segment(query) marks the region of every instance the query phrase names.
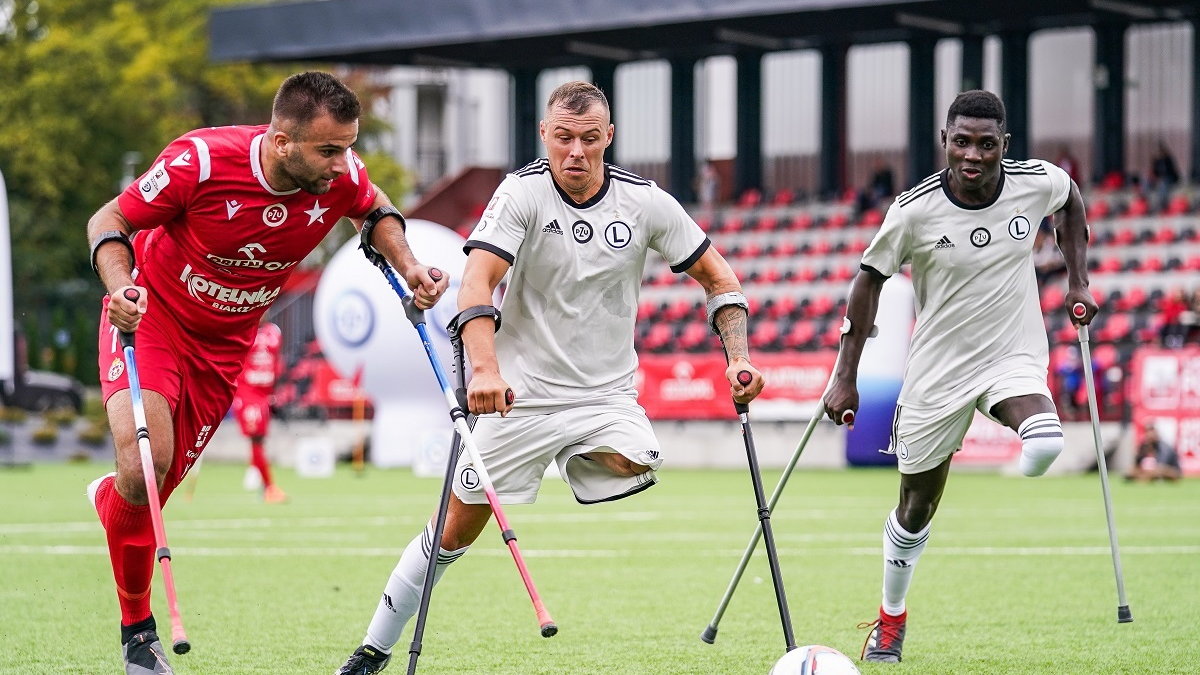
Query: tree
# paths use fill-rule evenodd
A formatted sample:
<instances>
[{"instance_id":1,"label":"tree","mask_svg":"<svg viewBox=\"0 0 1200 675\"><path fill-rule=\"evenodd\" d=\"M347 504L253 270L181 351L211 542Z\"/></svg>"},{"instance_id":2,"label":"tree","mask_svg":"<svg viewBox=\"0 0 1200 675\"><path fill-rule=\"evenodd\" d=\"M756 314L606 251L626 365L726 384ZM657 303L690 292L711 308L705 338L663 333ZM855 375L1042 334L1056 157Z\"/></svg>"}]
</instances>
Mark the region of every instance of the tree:
<instances>
[{"instance_id":1,"label":"tree","mask_svg":"<svg viewBox=\"0 0 1200 675\"><path fill-rule=\"evenodd\" d=\"M268 122L272 97L280 81L298 68L293 65L212 64L207 59L207 10L239 0L190 0L186 2L65 0L0 0L0 159L10 193L15 305L19 318L43 311L48 300L74 305L70 310L94 314L101 289L91 273L84 227L92 212L119 192L126 157L141 157L133 173L141 173L167 142L195 127ZM404 175L393 165L372 166L374 176L397 178ZM50 319L42 315L33 325L47 325Z\"/></svg>"}]
</instances>

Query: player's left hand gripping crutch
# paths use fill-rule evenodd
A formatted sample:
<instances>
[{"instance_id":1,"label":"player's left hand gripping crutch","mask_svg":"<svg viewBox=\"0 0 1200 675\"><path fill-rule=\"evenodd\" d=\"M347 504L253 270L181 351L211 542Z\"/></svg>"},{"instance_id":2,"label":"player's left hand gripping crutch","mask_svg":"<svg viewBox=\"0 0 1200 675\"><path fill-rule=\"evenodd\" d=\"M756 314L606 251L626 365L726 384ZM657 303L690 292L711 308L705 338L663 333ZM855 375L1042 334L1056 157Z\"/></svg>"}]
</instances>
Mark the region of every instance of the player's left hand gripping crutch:
<instances>
[{"instance_id":1,"label":"player's left hand gripping crutch","mask_svg":"<svg viewBox=\"0 0 1200 675\"><path fill-rule=\"evenodd\" d=\"M711 644L715 642L719 624L763 534L762 527L756 527L749 541L712 619L700 636L702 641ZM825 415L824 402L820 401L817 409L811 417L768 502L767 508L769 512L773 511L785 487L817 424ZM852 426L854 422L854 410L845 410L842 415L842 422ZM830 377L831 382L837 369L836 359ZM874 326L869 336L874 337L878 331Z\"/></svg>"},{"instance_id":2,"label":"player's left hand gripping crutch","mask_svg":"<svg viewBox=\"0 0 1200 675\"><path fill-rule=\"evenodd\" d=\"M547 638L556 634L558 629L541 600L519 548L515 534L508 523L489 475L482 461L466 421L466 413L459 404L426 330L423 311L416 307L409 292L403 285L387 261L369 242L364 240L361 247L368 259L381 270L391 287L400 296L407 317L417 330L431 365L450 410L451 419L463 442L463 446L479 479L502 536L510 551L534 607L542 636Z\"/></svg>"},{"instance_id":3,"label":"player's left hand gripping crutch","mask_svg":"<svg viewBox=\"0 0 1200 675\"><path fill-rule=\"evenodd\" d=\"M1078 339L1080 346L1098 469L1100 477L1118 597L1117 619L1120 624L1134 621L1126 597L1124 583L1106 464L1100 432L1100 426L1094 376L1091 365L1088 325L1077 324ZM1087 311L1083 303L1077 303L1072 306L1072 313L1075 318L1082 319Z\"/></svg>"},{"instance_id":4,"label":"player's left hand gripping crutch","mask_svg":"<svg viewBox=\"0 0 1200 675\"><path fill-rule=\"evenodd\" d=\"M156 546L156 558L160 562L171 624L171 632L174 654L186 654L191 647L184 630L178 604L171 563L171 554L167 542L163 521L157 479L150 442L145 410L135 356L134 343L134 333L119 332L128 377L130 394L140 459ZM135 289L129 288L124 291L124 298L136 304L141 294Z\"/></svg>"},{"instance_id":5,"label":"player's left hand gripping crutch","mask_svg":"<svg viewBox=\"0 0 1200 675\"><path fill-rule=\"evenodd\" d=\"M774 538L770 520L771 508L766 505L749 416L749 404L737 402L735 398L733 405L741 423L744 442L757 509L759 528L755 531L761 531L765 544L766 552L786 646L785 651L792 651L796 646ZM753 376L750 371L742 370L736 376L739 383L745 386L752 382Z\"/></svg>"}]
</instances>

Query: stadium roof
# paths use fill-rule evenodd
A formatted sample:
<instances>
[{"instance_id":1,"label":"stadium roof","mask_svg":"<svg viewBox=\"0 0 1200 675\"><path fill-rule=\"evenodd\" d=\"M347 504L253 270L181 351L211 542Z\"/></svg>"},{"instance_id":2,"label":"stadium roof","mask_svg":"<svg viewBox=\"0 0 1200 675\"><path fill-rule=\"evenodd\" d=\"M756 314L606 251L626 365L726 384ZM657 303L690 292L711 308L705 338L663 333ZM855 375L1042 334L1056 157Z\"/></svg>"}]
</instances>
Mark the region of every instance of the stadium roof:
<instances>
[{"instance_id":1,"label":"stadium roof","mask_svg":"<svg viewBox=\"0 0 1200 675\"><path fill-rule=\"evenodd\" d=\"M948 37L1103 23L1179 20L1198 17L1197 3L1177 0L1010 0L999 2L948 0L604 0L589 2L566 0L314 0L213 9L210 22L210 56L217 61L317 61L346 63L535 68L665 58L705 57L750 49L772 51L808 48L830 43L857 44L903 40L922 35Z\"/></svg>"}]
</instances>

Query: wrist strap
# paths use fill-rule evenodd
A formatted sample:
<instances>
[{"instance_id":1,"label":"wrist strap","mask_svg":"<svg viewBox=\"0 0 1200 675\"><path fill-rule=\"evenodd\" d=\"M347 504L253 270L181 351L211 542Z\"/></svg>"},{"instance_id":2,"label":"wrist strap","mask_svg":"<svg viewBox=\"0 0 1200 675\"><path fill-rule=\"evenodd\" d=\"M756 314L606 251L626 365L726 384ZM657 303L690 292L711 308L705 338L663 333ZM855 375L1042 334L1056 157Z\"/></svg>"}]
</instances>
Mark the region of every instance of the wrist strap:
<instances>
[{"instance_id":1,"label":"wrist strap","mask_svg":"<svg viewBox=\"0 0 1200 675\"><path fill-rule=\"evenodd\" d=\"M96 259L99 248L109 242L117 242L123 244L128 251L132 267L135 258L133 246L129 238L123 231L117 230L110 230L102 233L92 244L90 255L92 270L99 276L99 272Z\"/></svg>"}]
</instances>

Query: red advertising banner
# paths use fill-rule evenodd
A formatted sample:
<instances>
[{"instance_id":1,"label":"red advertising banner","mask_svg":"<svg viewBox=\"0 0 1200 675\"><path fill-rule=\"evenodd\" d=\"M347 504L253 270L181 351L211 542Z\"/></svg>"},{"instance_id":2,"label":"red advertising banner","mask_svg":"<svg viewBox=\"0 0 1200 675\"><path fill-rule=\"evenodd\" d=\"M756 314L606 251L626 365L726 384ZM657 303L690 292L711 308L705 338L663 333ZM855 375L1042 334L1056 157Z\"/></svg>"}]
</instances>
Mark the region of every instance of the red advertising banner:
<instances>
[{"instance_id":1,"label":"red advertising banner","mask_svg":"<svg viewBox=\"0 0 1200 675\"><path fill-rule=\"evenodd\" d=\"M1134 354L1129 394L1132 405L1132 416L1135 427L1135 445L1140 443L1145 426L1151 422L1157 429L1162 440L1174 446L1179 457L1182 471L1186 475L1200 475L1200 349L1194 348L1171 350L1144 348Z\"/></svg>"},{"instance_id":2,"label":"red advertising banner","mask_svg":"<svg viewBox=\"0 0 1200 675\"><path fill-rule=\"evenodd\" d=\"M695 420L700 419L729 419L735 417L729 394L729 385L725 377L726 364L719 354L647 354L639 356L640 366L637 383L639 401L651 419ZM754 364L764 375L769 385L754 403L755 418L781 420L808 419L824 391L836 358L836 351L811 353L763 353L754 355Z\"/></svg>"},{"instance_id":3,"label":"red advertising banner","mask_svg":"<svg viewBox=\"0 0 1200 675\"><path fill-rule=\"evenodd\" d=\"M954 455L954 463L962 465L985 465L989 466L1007 463L1017 458L1021 450L1021 442L1019 436L1009 428L990 419L978 411L975 411L973 420L963 441L961 450Z\"/></svg>"}]
</instances>

